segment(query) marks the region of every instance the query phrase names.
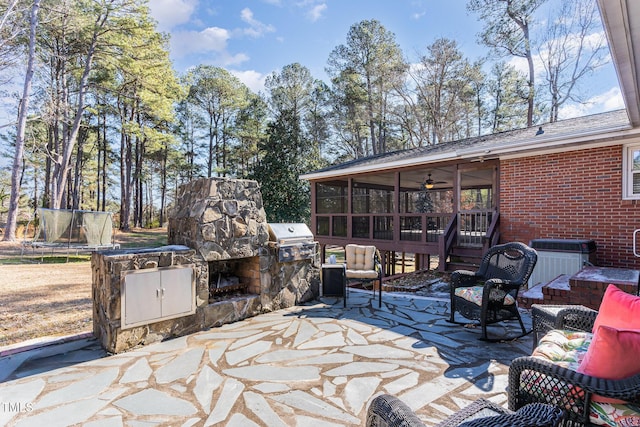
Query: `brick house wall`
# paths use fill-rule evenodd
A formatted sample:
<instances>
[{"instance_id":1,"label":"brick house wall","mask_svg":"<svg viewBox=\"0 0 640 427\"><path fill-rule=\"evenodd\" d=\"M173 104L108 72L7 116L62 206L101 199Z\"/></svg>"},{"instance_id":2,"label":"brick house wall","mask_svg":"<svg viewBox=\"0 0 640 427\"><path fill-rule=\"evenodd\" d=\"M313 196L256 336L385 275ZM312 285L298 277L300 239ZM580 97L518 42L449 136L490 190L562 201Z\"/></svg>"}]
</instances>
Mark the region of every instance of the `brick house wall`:
<instances>
[{"instance_id":1,"label":"brick house wall","mask_svg":"<svg viewBox=\"0 0 640 427\"><path fill-rule=\"evenodd\" d=\"M518 240L526 243L535 238L578 239L593 239L597 246L597 264L601 266L623 268L640 269L640 259L633 256L632 237L633 231L640 227L640 201L622 200L622 145L504 160L500 164L500 228L503 241Z\"/></svg>"}]
</instances>

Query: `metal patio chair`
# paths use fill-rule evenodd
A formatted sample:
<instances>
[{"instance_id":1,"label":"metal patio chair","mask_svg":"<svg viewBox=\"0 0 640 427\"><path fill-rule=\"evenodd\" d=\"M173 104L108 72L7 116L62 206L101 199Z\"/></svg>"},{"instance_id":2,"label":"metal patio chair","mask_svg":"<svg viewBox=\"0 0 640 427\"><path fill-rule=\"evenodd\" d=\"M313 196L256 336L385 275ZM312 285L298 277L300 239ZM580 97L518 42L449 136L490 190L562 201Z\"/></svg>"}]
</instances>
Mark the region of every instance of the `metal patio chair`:
<instances>
[{"instance_id":1,"label":"metal patio chair","mask_svg":"<svg viewBox=\"0 0 640 427\"><path fill-rule=\"evenodd\" d=\"M379 284L378 294L379 298L379 307L381 307L382 279L382 268L379 253L376 247L371 245L365 245L347 244L345 248L346 269L345 274L347 284L352 281L363 283L372 283L374 299L375 297L375 281L377 280ZM346 298L346 288L345 290L345 300Z\"/></svg>"}]
</instances>

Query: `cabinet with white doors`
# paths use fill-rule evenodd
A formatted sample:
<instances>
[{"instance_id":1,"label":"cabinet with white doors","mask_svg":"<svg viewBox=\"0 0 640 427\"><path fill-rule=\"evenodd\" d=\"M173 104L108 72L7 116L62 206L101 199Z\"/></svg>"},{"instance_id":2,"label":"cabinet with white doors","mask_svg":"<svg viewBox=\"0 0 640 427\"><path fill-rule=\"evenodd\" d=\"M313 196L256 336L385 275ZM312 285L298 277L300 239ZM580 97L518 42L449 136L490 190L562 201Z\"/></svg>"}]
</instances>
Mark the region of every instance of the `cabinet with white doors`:
<instances>
[{"instance_id":1,"label":"cabinet with white doors","mask_svg":"<svg viewBox=\"0 0 640 427\"><path fill-rule=\"evenodd\" d=\"M133 270L123 273L121 284L121 328L124 329L189 315L195 313L196 308L195 293L195 270L193 264L168 267Z\"/></svg>"}]
</instances>

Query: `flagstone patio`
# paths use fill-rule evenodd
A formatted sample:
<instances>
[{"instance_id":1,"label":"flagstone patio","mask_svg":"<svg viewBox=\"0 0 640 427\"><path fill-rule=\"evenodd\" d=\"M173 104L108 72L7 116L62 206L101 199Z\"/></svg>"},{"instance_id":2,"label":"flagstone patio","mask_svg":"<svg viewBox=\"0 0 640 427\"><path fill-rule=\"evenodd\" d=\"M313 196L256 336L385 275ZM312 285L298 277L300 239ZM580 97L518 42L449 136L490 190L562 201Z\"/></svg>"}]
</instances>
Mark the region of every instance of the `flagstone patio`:
<instances>
[{"instance_id":1,"label":"flagstone patio","mask_svg":"<svg viewBox=\"0 0 640 427\"><path fill-rule=\"evenodd\" d=\"M39 348L0 357L0 425L23 426L62 426L80 424L85 426L214 425L239 426L339 426L364 425L368 403L376 394L389 393L398 396L410 406L429 427L481 396L506 407L507 367L513 358L530 353L532 335L508 342L490 343L477 340L480 330L447 323L448 301L403 294L384 293L381 310L368 292L351 290L345 309L341 299L325 298L306 305L285 309L108 357L94 340L78 340L64 343L66 354L54 354L53 347ZM519 330L517 322L489 327L492 334ZM530 315L524 314L524 319L530 329Z\"/></svg>"}]
</instances>

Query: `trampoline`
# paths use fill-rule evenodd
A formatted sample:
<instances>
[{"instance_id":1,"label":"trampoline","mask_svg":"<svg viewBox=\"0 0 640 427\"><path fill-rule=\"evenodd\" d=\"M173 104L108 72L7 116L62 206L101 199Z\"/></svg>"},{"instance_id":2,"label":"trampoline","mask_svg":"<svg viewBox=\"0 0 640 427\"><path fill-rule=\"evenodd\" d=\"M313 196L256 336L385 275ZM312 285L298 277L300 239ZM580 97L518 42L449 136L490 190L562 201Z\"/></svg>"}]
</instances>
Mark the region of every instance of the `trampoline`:
<instances>
[{"instance_id":1,"label":"trampoline","mask_svg":"<svg viewBox=\"0 0 640 427\"><path fill-rule=\"evenodd\" d=\"M112 215L110 212L38 208L36 213L39 220L38 227L32 240L23 242L22 255L24 255L25 248L40 249L43 257L45 251L49 250L52 252L65 250L68 258L70 253L88 252L105 249L118 249L120 244L114 243L114 239Z\"/></svg>"}]
</instances>

